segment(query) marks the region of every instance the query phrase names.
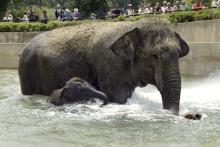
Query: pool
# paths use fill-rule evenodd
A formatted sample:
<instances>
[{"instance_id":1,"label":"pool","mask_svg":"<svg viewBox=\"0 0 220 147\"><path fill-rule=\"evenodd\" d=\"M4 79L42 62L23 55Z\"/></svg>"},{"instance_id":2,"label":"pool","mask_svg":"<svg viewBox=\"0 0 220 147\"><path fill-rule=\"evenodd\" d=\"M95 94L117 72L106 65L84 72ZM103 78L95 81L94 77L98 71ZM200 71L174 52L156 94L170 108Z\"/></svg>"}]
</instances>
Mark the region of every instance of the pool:
<instances>
[{"instance_id":1,"label":"pool","mask_svg":"<svg viewBox=\"0 0 220 147\"><path fill-rule=\"evenodd\" d=\"M216 73L204 78L198 77L187 77L183 78L180 110L180 114L190 111L202 112L203 116L201 121L195 121L187 120L180 116L174 116L168 111L162 109L161 98L159 93L155 87L151 85L144 88L137 88L131 99L124 105L110 104L104 107L98 107L102 103L97 100L97 103L77 104L70 104L59 107L56 107L46 101L48 97L40 96L23 96L20 91L19 78L16 70L0 70L0 147L79 147L83 146L86 147L135 147L157 146L161 147L168 146L174 147L179 146L187 146L209 146L211 147L220 145L220 79L220 74Z\"/></svg>"}]
</instances>

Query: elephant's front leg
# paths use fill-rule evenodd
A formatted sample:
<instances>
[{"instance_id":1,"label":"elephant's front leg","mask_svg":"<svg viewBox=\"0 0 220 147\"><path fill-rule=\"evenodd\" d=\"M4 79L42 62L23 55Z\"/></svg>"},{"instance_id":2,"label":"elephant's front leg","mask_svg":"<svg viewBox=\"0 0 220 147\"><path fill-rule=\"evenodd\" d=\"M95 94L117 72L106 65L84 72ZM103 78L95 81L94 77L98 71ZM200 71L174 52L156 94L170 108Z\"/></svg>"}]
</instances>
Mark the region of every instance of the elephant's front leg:
<instances>
[{"instance_id":1,"label":"elephant's front leg","mask_svg":"<svg viewBox=\"0 0 220 147\"><path fill-rule=\"evenodd\" d=\"M109 87L104 90L104 91L108 97L110 102L115 103L121 104L125 104L127 101L127 99L131 97L134 90L134 89L131 88L126 86L121 86L117 85L119 86Z\"/></svg>"},{"instance_id":2,"label":"elephant's front leg","mask_svg":"<svg viewBox=\"0 0 220 147\"><path fill-rule=\"evenodd\" d=\"M61 105L67 103L81 102L88 101L94 98L99 98L97 99L103 100L103 104L105 105L109 102L108 97L104 93L97 90L93 87L87 82L79 78L73 78L68 81L67 81L65 86L61 89L54 90L54 91L51 95L51 96L49 100L50 102L56 105Z\"/></svg>"}]
</instances>

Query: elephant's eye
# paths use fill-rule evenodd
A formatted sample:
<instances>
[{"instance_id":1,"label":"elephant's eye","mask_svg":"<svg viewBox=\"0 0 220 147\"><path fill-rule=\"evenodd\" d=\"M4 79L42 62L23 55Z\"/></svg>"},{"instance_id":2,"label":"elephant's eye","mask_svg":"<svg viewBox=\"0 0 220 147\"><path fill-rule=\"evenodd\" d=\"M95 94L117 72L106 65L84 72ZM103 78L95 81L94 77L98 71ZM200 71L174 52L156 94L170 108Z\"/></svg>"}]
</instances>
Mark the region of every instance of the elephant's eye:
<instances>
[{"instance_id":1,"label":"elephant's eye","mask_svg":"<svg viewBox=\"0 0 220 147\"><path fill-rule=\"evenodd\" d=\"M160 50L160 54L163 54L169 51L169 49L167 48L163 48Z\"/></svg>"},{"instance_id":2,"label":"elephant's eye","mask_svg":"<svg viewBox=\"0 0 220 147\"><path fill-rule=\"evenodd\" d=\"M155 54L151 55L156 59L159 59L159 55Z\"/></svg>"}]
</instances>

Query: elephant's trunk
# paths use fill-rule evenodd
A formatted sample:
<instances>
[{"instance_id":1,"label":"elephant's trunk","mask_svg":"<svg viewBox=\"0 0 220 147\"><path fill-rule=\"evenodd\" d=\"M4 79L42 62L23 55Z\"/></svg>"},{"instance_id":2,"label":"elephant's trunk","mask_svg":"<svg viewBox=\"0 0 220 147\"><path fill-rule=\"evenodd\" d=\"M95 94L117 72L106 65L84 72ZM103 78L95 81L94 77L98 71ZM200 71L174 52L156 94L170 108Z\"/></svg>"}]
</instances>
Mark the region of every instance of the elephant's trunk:
<instances>
[{"instance_id":1,"label":"elephant's trunk","mask_svg":"<svg viewBox=\"0 0 220 147\"><path fill-rule=\"evenodd\" d=\"M105 93L95 90L94 90L91 95L96 98L101 99L99 100L103 100L103 105L107 105L109 102L109 100Z\"/></svg>"},{"instance_id":2,"label":"elephant's trunk","mask_svg":"<svg viewBox=\"0 0 220 147\"><path fill-rule=\"evenodd\" d=\"M167 69L164 69L163 72L163 86L161 90L161 91L163 106L164 109L171 110L173 113L178 114L179 110L180 95L181 91L181 79L180 75L179 68L178 66L172 66Z\"/></svg>"}]
</instances>

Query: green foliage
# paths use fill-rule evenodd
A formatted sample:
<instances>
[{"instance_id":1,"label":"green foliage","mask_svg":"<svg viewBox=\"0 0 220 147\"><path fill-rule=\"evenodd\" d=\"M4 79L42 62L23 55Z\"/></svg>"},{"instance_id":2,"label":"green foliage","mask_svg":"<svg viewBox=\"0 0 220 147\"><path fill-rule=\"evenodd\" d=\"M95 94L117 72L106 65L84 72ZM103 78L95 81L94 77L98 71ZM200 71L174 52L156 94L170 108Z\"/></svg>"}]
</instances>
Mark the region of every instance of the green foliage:
<instances>
[{"instance_id":1,"label":"green foliage","mask_svg":"<svg viewBox=\"0 0 220 147\"><path fill-rule=\"evenodd\" d=\"M104 17L104 16L108 9L108 5L107 0L77 0L79 1L75 2L75 7L79 8L80 11L84 17L86 17L90 16L91 13L96 13L97 15L97 17Z\"/></svg>"},{"instance_id":2,"label":"green foliage","mask_svg":"<svg viewBox=\"0 0 220 147\"><path fill-rule=\"evenodd\" d=\"M199 11L195 12L197 11L180 12L176 12L169 14L168 19L173 23L178 23L187 22L196 21L207 20L216 19L220 18L220 10L219 8L217 9L207 9Z\"/></svg>"},{"instance_id":3,"label":"green foliage","mask_svg":"<svg viewBox=\"0 0 220 147\"><path fill-rule=\"evenodd\" d=\"M42 6L41 7L37 6L33 5L35 6L32 6L32 9L36 12L38 16L42 16L43 9L44 10L46 10L49 17L52 17L53 15L53 11L55 11L51 8L49 8ZM18 17L22 18L24 12L30 11L28 10L30 9L26 6L20 6L22 7L18 7L20 8L18 9L15 8L11 9L13 17L16 18L20 18Z\"/></svg>"},{"instance_id":4,"label":"green foliage","mask_svg":"<svg viewBox=\"0 0 220 147\"><path fill-rule=\"evenodd\" d=\"M196 21L205 20L211 20L213 15L213 11L211 9L209 10L205 10L197 12L194 16Z\"/></svg>"},{"instance_id":5,"label":"green foliage","mask_svg":"<svg viewBox=\"0 0 220 147\"><path fill-rule=\"evenodd\" d=\"M67 22L54 21L50 21L48 24L38 23L16 23L4 22L0 23L0 32L23 32L40 31L47 31L60 27L67 26L71 26L75 25L86 22L84 21L80 21L82 22L77 21Z\"/></svg>"},{"instance_id":6,"label":"green foliage","mask_svg":"<svg viewBox=\"0 0 220 147\"><path fill-rule=\"evenodd\" d=\"M42 31L46 29L46 25L39 23L9 23L3 22L5 23L0 23L0 31L5 32L20 32L35 31Z\"/></svg>"},{"instance_id":7,"label":"green foliage","mask_svg":"<svg viewBox=\"0 0 220 147\"><path fill-rule=\"evenodd\" d=\"M213 19L220 19L220 10L219 8L217 12L217 8L214 12L213 10L213 16L212 14Z\"/></svg>"},{"instance_id":8,"label":"green foliage","mask_svg":"<svg viewBox=\"0 0 220 147\"><path fill-rule=\"evenodd\" d=\"M126 16L122 15L121 15L117 17L117 21L125 21L126 20Z\"/></svg>"},{"instance_id":9,"label":"green foliage","mask_svg":"<svg viewBox=\"0 0 220 147\"><path fill-rule=\"evenodd\" d=\"M139 7L138 6L141 2L142 1L144 0L107 0L108 4L110 8L115 7L123 8L127 8L128 4L131 3L134 7L135 8Z\"/></svg>"},{"instance_id":10,"label":"green foliage","mask_svg":"<svg viewBox=\"0 0 220 147\"><path fill-rule=\"evenodd\" d=\"M168 16L169 20L173 23L177 23L186 22L190 22L195 20L194 16L196 13L197 12L193 12L189 11L191 12L176 12L172 13Z\"/></svg>"}]
</instances>

